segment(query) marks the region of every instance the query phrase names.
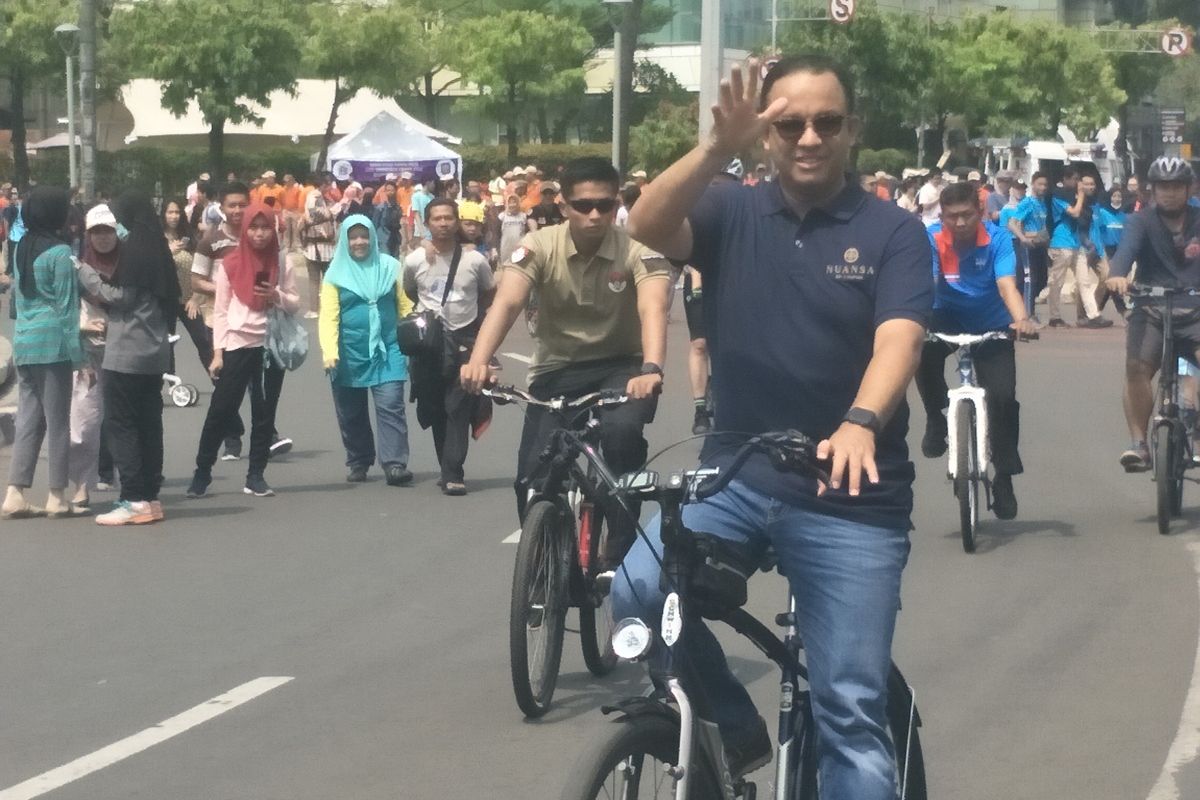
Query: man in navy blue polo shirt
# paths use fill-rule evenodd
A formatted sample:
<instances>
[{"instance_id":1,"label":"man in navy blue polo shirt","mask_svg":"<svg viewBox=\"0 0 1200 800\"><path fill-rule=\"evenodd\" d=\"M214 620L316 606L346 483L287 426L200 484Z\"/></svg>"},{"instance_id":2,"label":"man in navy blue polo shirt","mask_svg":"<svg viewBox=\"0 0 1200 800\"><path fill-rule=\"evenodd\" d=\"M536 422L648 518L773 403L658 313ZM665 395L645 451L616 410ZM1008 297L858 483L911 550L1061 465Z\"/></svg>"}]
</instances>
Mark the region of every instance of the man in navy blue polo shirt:
<instances>
[{"instance_id":1,"label":"man in navy blue polo shirt","mask_svg":"<svg viewBox=\"0 0 1200 800\"><path fill-rule=\"evenodd\" d=\"M890 651L909 539L914 469L907 456L905 391L917 367L932 302L929 241L919 220L896 206L866 194L845 171L859 128L849 74L824 56L783 58L768 72L758 93L758 65L751 60L746 81L738 67L722 85L711 136L647 186L629 218L630 233L669 257L685 260L704 275L703 301L713 373L715 431L761 432L795 428L820 440L819 453L833 462L828 492L809 479L776 470L766 458L752 458L724 492L683 512L686 525L743 544L751 556L771 544L798 600L800 631L806 646L823 796L861 800L894 799L895 771L885 713ZM684 641L725 742L730 773L743 774L770 760L771 740L745 689L730 672L718 642L703 625L693 625ZM653 619L662 600L658 566L648 544L638 541L614 581L614 612ZM732 156L763 143L778 174L773 182L708 187L711 179ZM701 457L708 465L728 466L730 439L709 438Z\"/></svg>"},{"instance_id":2,"label":"man in navy blue polo shirt","mask_svg":"<svg viewBox=\"0 0 1200 800\"><path fill-rule=\"evenodd\" d=\"M1031 335L1035 330L1016 282L1016 260L1010 235L998 226L984 220L976 192L967 184L954 184L943 191L941 222L930 227L936 292L931 330L946 333L982 333L1010 328L1022 335ZM1018 451L1019 405L1016 399L1015 349L1012 340L993 340L976 345L973 353L977 377L986 394L990 450L996 472L993 488L993 511L999 519L1014 519L1018 510L1011 477L1024 471ZM926 343L916 381L928 419L921 450L926 457L939 457L946 452L948 389L945 374L945 360L955 347L938 340Z\"/></svg>"}]
</instances>

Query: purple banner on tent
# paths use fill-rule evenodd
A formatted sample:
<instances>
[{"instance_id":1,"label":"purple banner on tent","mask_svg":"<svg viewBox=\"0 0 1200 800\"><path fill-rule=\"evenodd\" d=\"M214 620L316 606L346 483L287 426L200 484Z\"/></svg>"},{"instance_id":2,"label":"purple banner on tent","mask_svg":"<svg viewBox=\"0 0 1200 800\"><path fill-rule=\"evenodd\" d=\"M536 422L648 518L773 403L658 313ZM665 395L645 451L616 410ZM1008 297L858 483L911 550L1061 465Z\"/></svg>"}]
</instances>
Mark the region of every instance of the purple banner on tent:
<instances>
[{"instance_id":1,"label":"purple banner on tent","mask_svg":"<svg viewBox=\"0 0 1200 800\"><path fill-rule=\"evenodd\" d=\"M422 182L434 179L444 180L453 177L459 177L459 161L451 159L418 161L371 161L337 160L332 163L330 170L336 179L342 181L354 180L363 183L381 183L390 173L398 176L407 171L412 173L414 181Z\"/></svg>"}]
</instances>

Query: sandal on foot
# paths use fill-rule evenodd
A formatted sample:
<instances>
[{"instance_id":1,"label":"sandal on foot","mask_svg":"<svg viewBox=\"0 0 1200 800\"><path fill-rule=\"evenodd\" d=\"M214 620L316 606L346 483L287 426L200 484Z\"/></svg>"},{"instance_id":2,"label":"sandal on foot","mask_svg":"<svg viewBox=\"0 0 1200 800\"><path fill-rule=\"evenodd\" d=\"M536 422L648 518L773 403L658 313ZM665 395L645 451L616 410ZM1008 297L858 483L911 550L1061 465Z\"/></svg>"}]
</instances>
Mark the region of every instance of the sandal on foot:
<instances>
[{"instance_id":1,"label":"sandal on foot","mask_svg":"<svg viewBox=\"0 0 1200 800\"><path fill-rule=\"evenodd\" d=\"M43 509L27 504L21 508L12 510L0 510L0 519L7 520L18 520L45 517L48 513Z\"/></svg>"}]
</instances>

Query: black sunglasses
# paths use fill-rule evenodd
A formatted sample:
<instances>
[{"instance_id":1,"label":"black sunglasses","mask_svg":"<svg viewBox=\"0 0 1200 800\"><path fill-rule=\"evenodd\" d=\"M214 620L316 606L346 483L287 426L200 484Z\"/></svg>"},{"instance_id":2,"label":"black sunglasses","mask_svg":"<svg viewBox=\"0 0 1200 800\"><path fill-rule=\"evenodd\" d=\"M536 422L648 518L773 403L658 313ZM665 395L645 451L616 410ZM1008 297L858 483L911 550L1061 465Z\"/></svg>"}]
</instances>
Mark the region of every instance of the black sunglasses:
<instances>
[{"instance_id":1,"label":"black sunglasses","mask_svg":"<svg viewBox=\"0 0 1200 800\"><path fill-rule=\"evenodd\" d=\"M772 124L780 137L790 141L797 141L802 138L809 127L822 139L834 137L841 133L847 119L846 115L824 114L808 119L801 117L788 117L777 120Z\"/></svg>"},{"instance_id":2,"label":"black sunglasses","mask_svg":"<svg viewBox=\"0 0 1200 800\"><path fill-rule=\"evenodd\" d=\"M616 207L617 203L616 199L610 198L602 198L604 199L592 200L588 199L568 200L568 204L577 212L581 214L590 214L594 209L603 214L611 213Z\"/></svg>"}]
</instances>

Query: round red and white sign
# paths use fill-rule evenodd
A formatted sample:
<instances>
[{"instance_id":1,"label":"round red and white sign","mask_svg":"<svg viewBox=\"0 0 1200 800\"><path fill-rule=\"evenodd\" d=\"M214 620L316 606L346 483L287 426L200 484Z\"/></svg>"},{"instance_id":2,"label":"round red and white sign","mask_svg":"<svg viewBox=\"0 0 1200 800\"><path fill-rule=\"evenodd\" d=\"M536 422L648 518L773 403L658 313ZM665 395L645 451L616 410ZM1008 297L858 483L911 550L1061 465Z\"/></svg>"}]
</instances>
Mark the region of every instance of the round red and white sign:
<instances>
[{"instance_id":1,"label":"round red and white sign","mask_svg":"<svg viewBox=\"0 0 1200 800\"><path fill-rule=\"evenodd\" d=\"M829 0L829 16L832 21L839 24L847 24L853 19L856 9L856 0Z\"/></svg>"},{"instance_id":2,"label":"round red and white sign","mask_svg":"<svg viewBox=\"0 0 1200 800\"><path fill-rule=\"evenodd\" d=\"M1172 28L1162 34L1160 45L1163 52L1172 57L1179 57L1185 55L1190 51L1192 44L1192 38L1190 32L1183 28Z\"/></svg>"}]
</instances>

